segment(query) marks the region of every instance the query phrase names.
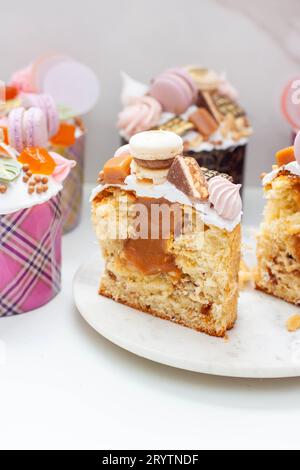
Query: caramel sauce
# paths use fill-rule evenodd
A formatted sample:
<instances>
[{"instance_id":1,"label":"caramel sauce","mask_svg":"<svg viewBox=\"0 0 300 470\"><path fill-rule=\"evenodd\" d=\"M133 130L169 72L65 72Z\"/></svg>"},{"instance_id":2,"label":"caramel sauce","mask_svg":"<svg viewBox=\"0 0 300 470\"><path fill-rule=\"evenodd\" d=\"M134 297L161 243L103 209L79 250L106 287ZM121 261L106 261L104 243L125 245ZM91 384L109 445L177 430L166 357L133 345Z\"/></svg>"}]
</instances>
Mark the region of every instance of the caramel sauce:
<instances>
[{"instance_id":1,"label":"caramel sauce","mask_svg":"<svg viewBox=\"0 0 300 470\"><path fill-rule=\"evenodd\" d=\"M144 198L140 197L136 199L135 204L142 204L146 209L147 216L145 220L141 219L141 224L146 224L145 227L148 232L148 238L127 239L124 244L124 254L127 262L128 262L144 274L151 275L162 273L168 273L172 272L178 276L180 272L175 263L174 256L168 252L168 243L163 222L163 213L159 212L159 217L153 217L153 207L156 206L157 211L164 205L170 206L170 202L164 199ZM174 233L176 221L176 211L170 211L171 214L169 223L170 233ZM181 210L178 204L175 210Z\"/></svg>"}]
</instances>

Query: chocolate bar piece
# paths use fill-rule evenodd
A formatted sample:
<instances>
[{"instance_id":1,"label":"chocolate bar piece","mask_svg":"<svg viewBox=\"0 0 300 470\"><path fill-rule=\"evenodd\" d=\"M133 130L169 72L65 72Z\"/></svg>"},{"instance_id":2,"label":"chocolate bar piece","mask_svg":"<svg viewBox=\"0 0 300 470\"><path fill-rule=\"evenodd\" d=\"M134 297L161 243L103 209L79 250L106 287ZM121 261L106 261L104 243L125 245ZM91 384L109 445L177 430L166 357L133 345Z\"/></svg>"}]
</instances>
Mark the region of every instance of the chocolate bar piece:
<instances>
[{"instance_id":1,"label":"chocolate bar piece","mask_svg":"<svg viewBox=\"0 0 300 470\"><path fill-rule=\"evenodd\" d=\"M217 123L208 111L204 108L199 108L198 110L193 113L189 116L189 119L195 127L205 138L206 139L211 135L218 129L218 125Z\"/></svg>"},{"instance_id":2,"label":"chocolate bar piece","mask_svg":"<svg viewBox=\"0 0 300 470\"><path fill-rule=\"evenodd\" d=\"M202 172L204 175L206 179L206 181L208 181L214 177L216 176L220 176L226 179L231 182L233 182L233 178L229 175L225 173L221 173L217 171L205 168L206 167L200 167Z\"/></svg>"},{"instance_id":3,"label":"chocolate bar piece","mask_svg":"<svg viewBox=\"0 0 300 470\"><path fill-rule=\"evenodd\" d=\"M163 124L157 128L161 130L174 132L180 136L193 129L194 127L192 123L188 121L185 121L178 116L177 116Z\"/></svg>"},{"instance_id":4,"label":"chocolate bar piece","mask_svg":"<svg viewBox=\"0 0 300 470\"><path fill-rule=\"evenodd\" d=\"M218 110L218 109L214 101L210 92L206 91L203 91L199 93L198 100L198 106L207 109L207 111L211 114L218 124L220 124L222 120L223 117Z\"/></svg>"},{"instance_id":5,"label":"chocolate bar piece","mask_svg":"<svg viewBox=\"0 0 300 470\"><path fill-rule=\"evenodd\" d=\"M244 117L246 114L244 110L235 102L230 99L229 97L222 95L218 93L213 93L211 96L213 102L218 111L222 116L226 116L228 114L232 114L234 118Z\"/></svg>"},{"instance_id":6,"label":"chocolate bar piece","mask_svg":"<svg viewBox=\"0 0 300 470\"><path fill-rule=\"evenodd\" d=\"M174 184L176 188L184 193L189 197L196 200L201 201L206 201L209 196L208 189L208 185L205 177L195 159L191 157L187 157L177 156L174 161L168 173L167 179L170 183Z\"/></svg>"}]
</instances>

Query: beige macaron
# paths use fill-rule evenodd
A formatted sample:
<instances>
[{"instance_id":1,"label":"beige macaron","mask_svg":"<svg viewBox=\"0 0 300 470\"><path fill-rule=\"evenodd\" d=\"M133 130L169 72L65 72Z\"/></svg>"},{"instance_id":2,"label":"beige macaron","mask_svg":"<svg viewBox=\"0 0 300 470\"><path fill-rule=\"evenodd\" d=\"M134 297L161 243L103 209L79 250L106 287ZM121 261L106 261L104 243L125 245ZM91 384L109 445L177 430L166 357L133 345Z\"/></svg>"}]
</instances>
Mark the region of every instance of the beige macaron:
<instances>
[{"instance_id":1,"label":"beige macaron","mask_svg":"<svg viewBox=\"0 0 300 470\"><path fill-rule=\"evenodd\" d=\"M170 131L153 130L139 133L135 135L131 138L129 143L131 155L136 159L153 161L154 160L169 160L183 153L183 142L180 136Z\"/></svg>"},{"instance_id":2,"label":"beige macaron","mask_svg":"<svg viewBox=\"0 0 300 470\"><path fill-rule=\"evenodd\" d=\"M212 91L219 88L220 83L220 79L217 74L213 70L202 68L195 66L188 66L186 69L189 74L196 84L199 90L204 91Z\"/></svg>"}]
</instances>

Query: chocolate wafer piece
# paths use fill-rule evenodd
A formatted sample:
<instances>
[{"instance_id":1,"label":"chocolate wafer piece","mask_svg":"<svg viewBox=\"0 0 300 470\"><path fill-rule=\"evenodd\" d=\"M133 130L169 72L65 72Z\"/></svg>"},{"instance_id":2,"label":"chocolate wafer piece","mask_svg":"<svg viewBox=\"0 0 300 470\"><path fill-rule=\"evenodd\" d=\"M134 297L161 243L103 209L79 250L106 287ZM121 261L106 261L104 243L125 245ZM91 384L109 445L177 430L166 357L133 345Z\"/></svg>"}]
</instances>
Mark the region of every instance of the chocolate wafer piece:
<instances>
[{"instance_id":1,"label":"chocolate wafer piece","mask_svg":"<svg viewBox=\"0 0 300 470\"><path fill-rule=\"evenodd\" d=\"M233 178L229 175L225 173L221 173L215 170L208 169L204 167L200 167L202 172L203 173L205 177L207 182L214 177L219 176L220 176L226 179L231 182L233 182Z\"/></svg>"},{"instance_id":2,"label":"chocolate wafer piece","mask_svg":"<svg viewBox=\"0 0 300 470\"><path fill-rule=\"evenodd\" d=\"M184 120L178 116L177 116L163 124L159 126L159 130L169 131L174 132L178 135L182 135L193 129L194 129L194 127L192 123Z\"/></svg>"},{"instance_id":3,"label":"chocolate wafer piece","mask_svg":"<svg viewBox=\"0 0 300 470\"><path fill-rule=\"evenodd\" d=\"M214 104L218 111L222 116L226 116L227 114L231 114L236 118L247 116L244 110L235 102L228 97L223 95L221 95L218 93L214 93L210 96Z\"/></svg>"},{"instance_id":4,"label":"chocolate wafer piece","mask_svg":"<svg viewBox=\"0 0 300 470\"><path fill-rule=\"evenodd\" d=\"M190 121L199 132L206 139L214 133L215 133L218 128L219 127L217 123L208 111L204 108L199 108L199 109L190 115L189 118Z\"/></svg>"},{"instance_id":5,"label":"chocolate wafer piece","mask_svg":"<svg viewBox=\"0 0 300 470\"><path fill-rule=\"evenodd\" d=\"M177 189L181 191L189 197L196 200L201 201L205 201L209 198L208 185L205 176L201 170L195 159L191 157L187 157L177 156L174 161L168 173L167 179L170 183L174 184Z\"/></svg>"}]
</instances>

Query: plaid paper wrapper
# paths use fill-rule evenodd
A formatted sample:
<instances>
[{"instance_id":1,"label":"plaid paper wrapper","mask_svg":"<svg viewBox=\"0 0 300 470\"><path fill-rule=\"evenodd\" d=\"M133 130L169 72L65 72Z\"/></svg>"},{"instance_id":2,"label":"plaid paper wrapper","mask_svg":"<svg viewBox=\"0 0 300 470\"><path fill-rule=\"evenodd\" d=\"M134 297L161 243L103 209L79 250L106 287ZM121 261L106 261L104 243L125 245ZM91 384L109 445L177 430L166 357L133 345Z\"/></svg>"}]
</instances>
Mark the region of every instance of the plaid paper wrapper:
<instances>
[{"instance_id":1,"label":"plaid paper wrapper","mask_svg":"<svg viewBox=\"0 0 300 470\"><path fill-rule=\"evenodd\" d=\"M63 233L69 232L76 228L80 221L82 203L83 189L84 167L85 143L85 132L81 136L77 137L74 145L70 147L51 147L51 149L66 158L76 161L77 165L71 171L69 175L63 184L62 197L63 227Z\"/></svg>"},{"instance_id":2,"label":"plaid paper wrapper","mask_svg":"<svg viewBox=\"0 0 300 470\"><path fill-rule=\"evenodd\" d=\"M61 246L62 226L61 195L59 194L45 203L6 215L0 215L0 316L9 316L24 313L40 307L48 302L60 291L61 281Z\"/></svg>"}]
</instances>

